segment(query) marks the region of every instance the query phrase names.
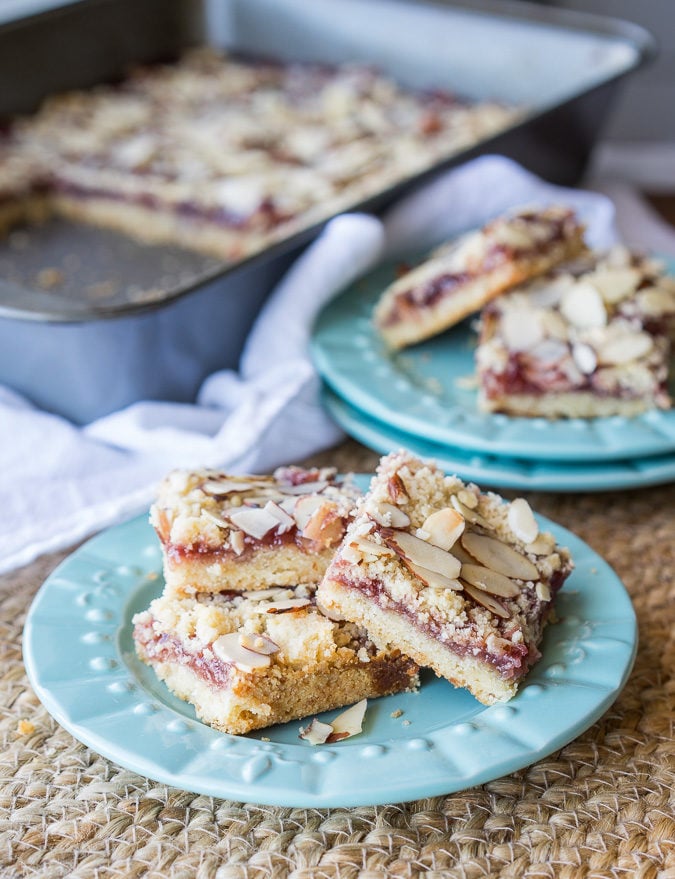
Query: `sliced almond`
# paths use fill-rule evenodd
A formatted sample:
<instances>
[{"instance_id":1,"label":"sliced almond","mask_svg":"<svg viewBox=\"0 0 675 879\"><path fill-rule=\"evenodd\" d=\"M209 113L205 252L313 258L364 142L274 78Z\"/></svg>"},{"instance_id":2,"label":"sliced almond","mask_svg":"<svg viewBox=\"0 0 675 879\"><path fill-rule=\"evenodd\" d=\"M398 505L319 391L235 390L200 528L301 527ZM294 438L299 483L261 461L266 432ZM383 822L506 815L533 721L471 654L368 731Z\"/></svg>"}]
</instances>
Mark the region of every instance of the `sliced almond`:
<instances>
[{"instance_id":1,"label":"sliced almond","mask_svg":"<svg viewBox=\"0 0 675 879\"><path fill-rule=\"evenodd\" d=\"M457 495L452 495L450 499L452 505L463 517L468 522L479 525L487 530L493 530L491 524L476 511L476 510L469 507L461 501Z\"/></svg>"},{"instance_id":2,"label":"sliced almond","mask_svg":"<svg viewBox=\"0 0 675 879\"><path fill-rule=\"evenodd\" d=\"M478 499L475 493L465 488L459 490L457 493L457 498L461 503L470 509L474 510L478 504Z\"/></svg>"},{"instance_id":3,"label":"sliced almond","mask_svg":"<svg viewBox=\"0 0 675 879\"><path fill-rule=\"evenodd\" d=\"M398 553L417 566L439 573L452 580L457 578L460 572L461 564L453 555L425 541L406 531L392 530L386 529L381 533L387 544Z\"/></svg>"},{"instance_id":4,"label":"sliced almond","mask_svg":"<svg viewBox=\"0 0 675 879\"><path fill-rule=\"evenodd\" d=\"M409 499L405 486L398 472L389 477L387 486L390 498L394 504L401 504L406 503Z\"/></svg>"},{"instance_id":5,"label":"sliced almond","mask_svg":"<svg viewBox=\"0 0 675 879\"><path fill-rule=\"evenodd\" d=\"M527 552L540 556L550 554L555 546L555 539L550 532L541 532L534 541L526 546Z\"/></svg>"},{"instance_id":6,"label":"sliced almond","mask_svg":"<svg viewBox=\"0 0 675 879\"><path fill-rule=\"evenodd\" d=\"M358 548L363 552L373 556L390 556L395 557L396 555L395 551L383 544L374 543L374 541L359 537L352 537L349 541L349 546Z\"/></svg>"},{"instance_id":7,"label":"sliced almond","mask_svg":"<svg viewBox=\"0 0 675 879\"><path fill-rule=\"evenodd\" d=\"M407 514L397 506L382 501L369 515L379 524L387 527L398 528L404 528L410 525L410 520Z\"/></svg>"},{"instance_id":8,"label":"sliced almond","mask_svg":"<svg viewBox=\"0 0 675 879\"><path fill-rule=\"evenodd\" d=\"M285 484L278 487L283 494L293 496L311 494L317 494L324 490L328 485L329 483L325 481L314 481L291 485Z\"/></svg>"},{"instance_id":9,"label":"sliced almond","mask_svg":"<svg viewBox=\"0 0 675 879\"><path fill-rule=\"evenodd\" d=\"M545 583L540 581L536 583L535 591L538 598L542 601L551 601L551 594L549 586Z\"/></svg>"},{"instance_id":10,"label":"sliced almond","mask_svg":"<svg viewBox=\"0 0 675 879\"><path fill-rule=\"evenodd\" d=\"M244 647L254 652L264 655L271 655L279 651L279 646L271 639L265 635L253 633L239 632L239 643Z\"/></svg>"},{"instance_id":11,"label":"sliced almond","mask_svg":"<svg viewBox=\"0 0 675 879\"><path fill-rule=\"evenodd\" d=\"M333 727L329 724L322 723L315 717L307 727L300 727L299 733L299 737L307 742L311 745L315 745L324 744L333 732Z\"/></svg>"},{"instance_id":12,"label":"sliced almond","mask_svg":"<svg viewBox=\"0 0 675 879\"><path fill-rule=\"evenodd\" d=\"M329 608L324 605L318 598L316 604L317 608L321 614L330 620L335 622L339 622L345 619L343 615L337 610L333 608Z\"/></svg>"},{"instance_id":13,"label":"sliced almond","mask_svg":"<svg viewBox=\"0 0 675 879\"><path fill-rule=\"evenodd\" d=\"M445 589L456 591L460 591L464 588L459 580L450 578L435 571L430 570L415 564L406 559L402 560L411 573L426 585L432 588Z\"/></svg>"},{"instance_id":14,"label":"sliced almond","mask_svg":"<svg viewBox=\"0 0 675 879\"><path fill-rule=\"evenodd\" d=\"M261 508L241 508L228 514L230 520L242 531L256 539L261 539L278 526L279 522L277 518Z\"/></svg>"},{"instance_id":15,"label":"sliced almond","mask_svg":"<svg viewBox=\"0 0 675 879\"><path fill-rule=\"evenodd\" d=\"M516 352L529 351L544 339L544 332L537 313L532 309L525 306L510 308L503 313L500 324L500 333L509 349Z\"/></svg>"},{"instance_id":16,"label":"sliced almond","mask_svg":"<svg viewBox=\"0 0 675 879\"><path fill-rule=\"evenodd\" d=\"M535 581L540 579L539 572L533 563L523 555L508 545L494 538L481 535L471 532L466 532L461 539L462 545L476 560L486 567L509 578L527 581Z\"/></svg>"},{"instance_id":17,"label":"sliced almond","mask_svg":"<svg viewBox=\"0 0 675 879\"><path fill-rule=\"evenodd\" d=\"M219 527L223 529L229 530L231 528L231 524L219 516L206 509L202 509L200 514L215 524Z\"/></svg>"},{"instance_id":18,"label":"sliced almond","mask_svg":"<svg viewBox=\"0 0 675 879\"><path fill-rule=\"evenodd\" d=\"M649 315L659 316L663 314L667 314L675 310L675 300L674 291L670 291L660 286L655 286L642 289L636 295L636 301L639 309Z\"/></svg>"},{"instance_id":19,"label":"sliced almond","mask_svg":"<svg viewBox=\"0 0 675 879\"><path fill-rule=\"evenodd\" d=\"M510 503L507 516L509 526L516 538L526 544L532 543L537 537L539 532L539 528L531 508L527 501L523 498L517 498Z\"/></svg>"},{"instance_id":20,"label":"sliced almond","mask_svg":"<svg viewBox=\"0 0 675 879\"><path fill-rule=\"evenodd\" d=\"M606 303L615 304L628 296L636 290L641 278L641 273L638 269L629 267L611 268L600 269L587 276L587 280L598 290Z\"/></svg>"},{"instance_id":21,"label":"sliced almond","mask_svg":"<svg viewBox=\"0 0 675 879\"><path fill-rule=\"evenodd\" d=\"M293 590L280 587L272 587L274 588L247 591L245 594L247 599L250 601L265 601L269 599L278 600L283 600L294 596Z\"/></svg>"},{"instance_id":22,"label":"sliced almond","mask_svg":"<svg viewBox=\"0 0 675 879\"><path fill-rule=\"evenodd\" d=\"M276 503L270 499L265 505L264 510L277 519L279 524L277 528L278 533L286 533L292 528L296 527L295 519Z\"/></svg>"},{"instance_id":23,"label":"sliced almond","mask_svg":"<svg viewBox=\"0 0 675 879\"><path fill-rule=\"evenodd\" d=\"M446 507L433 513L428 516L422 526L422 530L428 534L425 540L447 552L452 547L465 529L465 519L458 511L453 508Z\"/></svg>"},{"instance_id":24,"label":"sliced almond","mask_svg":"<svg viewBox=\"0 0 675 879\"><path fill-rule=\"evenodd\" d=\"M293 598L277 601L273 601L265 605L261 605L260 609L268 613L280 613L297 610L306 607L311 604L310 600L306 598Z\"/></svg>"},{"instance_id":25,"label":"sliced almond","mask_svg":"<svg viewBox=\"0 0 675 879\"><path fill-rule=\"evenodd\" d=\"M582 374L589 375L593 373L597 366L597 357L593 348L589 345L585 343L575 343L572 347L572 357L576 365Z\"/></svg>"},{"instance_id":26,"label":"sliced almond","mask_svg":"<svg viewBox=\"0 0 675 879\"><path fill-rule=\"evenodd\" d=\"M245 672L251 672L269 667L271 663L270 656L253 651L241 645L239 638L239 633L235 632L219 636L213 643L213 651L221 660L233 663L236 667Z\"/></svg>"},{"instance_id":27,"label":"sliced almond","mask_svg":"<svg viewBox=\"0 0 675 879\"><path fill-rule=\"evenodd\" d=\"M461 577L463 581L482 590L501 597L508 598L516 597L520 592L520 587L507 577L488 568L476 565L464 564L461 570Z\"/></svg>"},{"instance_id":28,"label":"sliced almond","mask_svg":"<svg viewBox=\"0 0 675 879\"><path fill-rule=\"evenodd\" d=\"M451 554L460 561L461 565L468 564L476 564L477 560L472 556L462 547L461 542L458 540L453 546L451 550Z\"/></svg>"},{"instance_id":29,"label":"sliced almond","mask_svg":"<svg viewBox=\"0 0 675 879\"><path fill-rule=\"evenodd\" d=\"M234 552L238 555L242 554L245 548L245 539L244 532L239 530L232 530L230 533L230 543Z\"/></svg>"},{"instance_id":30,"label":"sliced almond","mask_svg":"<svg viewBox=\"0 0 675 879\"><path fill-rule=\"evenodd\" d=\"M338 507L335 502L327 500L313 513L305 525L302 531L304 537L326 547L338 542L342 536L345 529L341 518L338 514Z\"/></svg>"},{"instance_id":31,"label":"sliced almond","mask_svg":"<svg viewBox=\"0 0 675 879\"><path fill-rule=\"evenodd\" d=\"M629 333L627 332L598 345L598 362L602 365L617 365L627 363L643 357L653 349L653 339L648 333L644 332Z\"/></svg>"},{"instance_id":32,"label":"sliced almond","mask_svg":"<svg viewBox=\"0 0 675 879\"><path fill-rule=\"evenodd\" d=\"M363 699L343 712L331 721L332 733L327 737L327 742L331 743L359 734L362 730L363 722L367 705L367 700Z\"/></svg>"},{"instance_id":33,"label":"sliced almond","mask_svg":"<svg viewBox=\"0 0 675 879\"><path fill-rule=\"evenodd\" d=\"M326 502L326 498L316 495L298 498L295 503L292 514L296 522L298 529L302 531L313 514L318 509Z\"/></svg>"},{"instance_id":34,"label":"sliced almond","mask_svg":"<svg viewBox=\"0 0 675 879\"><path fill-rule=\"evenodd\" d=\"M220 481L210 480L201 485L201 490L210 495L216 497L222 497L232 493L242 493L255 488L264 487L270 483L265 482L243 481L238 481L234 479L225 479Z\"/></svg>"},{"instance_id":35,"label":"sliced almond","mask_svg":"<svg viewBox=\"0 0 675 879\"><path fill-rule=\"evenodd\" d=\"M580 281L563 294L560 306L560 311L570 324L581 329L606 326L608 318L604 303L599 291L591 284L584 281Z\"/></svg>"},{"instance_id":36,"label":"sliced almond","mask_svg":"<svg viewBox=\"0 0 675 879\"><path fill-rule=\"evenodd\" d=\"M501 618L508 619L510 615L509 611L499 602L488 593L465 582L463 583L465 593L472 597L476 602Z\"/></svg>"}]
</instances>

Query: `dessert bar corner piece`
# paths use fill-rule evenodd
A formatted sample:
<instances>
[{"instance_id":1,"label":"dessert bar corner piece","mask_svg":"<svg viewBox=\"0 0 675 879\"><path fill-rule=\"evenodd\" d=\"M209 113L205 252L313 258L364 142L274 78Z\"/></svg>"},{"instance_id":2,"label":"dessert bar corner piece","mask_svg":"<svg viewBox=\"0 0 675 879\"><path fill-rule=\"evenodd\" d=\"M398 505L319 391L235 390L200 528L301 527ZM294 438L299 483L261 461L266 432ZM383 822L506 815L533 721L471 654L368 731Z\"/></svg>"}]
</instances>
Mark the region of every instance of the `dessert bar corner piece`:
<instances>
[{"instance_id":1,"label":"dessert bar corner piece","mask_svg":"<svg viewBox=\"0 0 675 879\"><path fill-rule=\"evenodd\" d=\"M314 587L299 586L292 589L280 588L248 593L228 592L182 599L166 594L154 600L148 609L134 616L134 639L137 653L177 697L191 703L202 721L222 731L236 735L316 714L369 698L418 687L417 666L399 651L378 650L361 627L348 622L331 620L318 609L314 600Z\"/></svg>"},{"instance_id":2,"label":"dessert bar corner piece","mask_svg":"<svg viewBox=\"0 0 675 879\"><path fill-rule=\"evenodd\" d=\"M293 586L299 583L317 583L321 578L336 547L343 537L347 521L360 492L349 479L339 480L333 468L303 469L299 467L281 467L270 476L235 476L216 470L174 471L164 479L150 513L150 520L161 540L164 562L164 574L167 592L182 595L229 590L264 589L273 586Z\"/></svg>"},{"instance_id":3,"label":"dessert bar corner piece","mask_svg":"<svg viewBox=\"0 0 675 879\"><path fill-rule=\"evenodd\" d=\"M633 416L653 408L668 409L672 404L667 387L671 340L675 335L675 278L666 276L660 263L620 246L606 253L591 253L572 263L562 265L546 275L495 300L482 313L476 359L480 388L478 404L483 411L497 411L513 415L552 418L564 417Z\"/></svg>"},{"instance_id":4,"label":"dessert bar corner piece","mask_svg":"<svg viewBox=\"0 0 675 879\"><path fill-rule=\"evenodd\" d=\"M440 333L456 324L508 289L547 271L561 261L573 258L584 250L583 229L571 209L559 206L545 208L524 208L491 221L481 228L437 249L430 258L397 280L385 290L375 308L374 317L375 323L386 344L393 349L400 349Z\"/></svg>"},{"instance_id":5,"label":"dessert bar corner piece","mask_svg":"<svg viewBox=\"0 0 675 879\"><path fill-rule=\"evenodd\" d=\"M573 567L568 550L557 546L552 534L540 531L528 503L520 497L509 504L496 494L486 493L402 451L383 458L368 493L362 498L349 529L318 590L318 601L327 611L363 625L378 647L396 646L419 665L430 667L439 675L468 690L485 705L510 699L531 666L540 658L539 645L557 593Z\"/></svg>"}]
</instances>

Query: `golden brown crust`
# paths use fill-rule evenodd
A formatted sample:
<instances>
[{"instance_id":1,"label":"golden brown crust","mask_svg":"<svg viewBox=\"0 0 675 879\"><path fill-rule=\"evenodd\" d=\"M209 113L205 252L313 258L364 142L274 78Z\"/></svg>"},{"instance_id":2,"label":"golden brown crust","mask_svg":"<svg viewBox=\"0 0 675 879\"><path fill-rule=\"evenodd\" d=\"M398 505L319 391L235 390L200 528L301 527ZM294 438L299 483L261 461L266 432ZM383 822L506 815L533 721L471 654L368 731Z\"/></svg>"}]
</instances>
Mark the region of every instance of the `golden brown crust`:
<instances>
[{"instance_id":1,"label":"golden brown crust","mask_svg":"<svg viewBox=\"0 0 675 879\"><path fill-rule=\"evenodd\" d=\"M378 650L359 626L326 618L313 603L313 588L297 587L292 590L276 590L278 608L289 601L306 605L275 612L268 610L276 604L273 596L237 595L177 599L166 595L154 601L148 610L134 617L134 637L137 653L179 698L192 703L201 720L223 731L238 734L350 704L360 700L416 687L418 683L416 666L398 650ZM234 632L236 638L261 636L276 647L266 667L247 669L226 656L219 644Z\"/></svg>"},{"instance_id":2,"label":"golden brown crust","mask_svg":"<svg viewBox=\"0 0 675 879\"><path fill-rule=\"evenodd\" d=\"M573 567L567 550L556 545L552 534L540 531L529 507L522 498L508 503L495 494L485 493L453 476L446 476L434 465L402 451L383 458L369 491L358 504L356 514L317 592L322 606L366 627L374 641L382 648L394 643L422 665L467 687L478 698L487 702L510 697L527 670L539 657L538 647L556 593Z\"/></svg>"},{"instance_id":3,"label":"golden brown crust","mask_svg":"<svg viewBox=\"0 0 675 879\"><path fill-rule=\"evenodd\" d=\"M583 249L583 228L568 208L554 207L537 211L525 209L492 221L480 230L438 250L431 258L396 281L383 293L375 309L374 318L378 330L389 347L399 349L440 333L476 311L505 291L548 270L553 266L580 253Z\"/></svg>"}]
</instances>

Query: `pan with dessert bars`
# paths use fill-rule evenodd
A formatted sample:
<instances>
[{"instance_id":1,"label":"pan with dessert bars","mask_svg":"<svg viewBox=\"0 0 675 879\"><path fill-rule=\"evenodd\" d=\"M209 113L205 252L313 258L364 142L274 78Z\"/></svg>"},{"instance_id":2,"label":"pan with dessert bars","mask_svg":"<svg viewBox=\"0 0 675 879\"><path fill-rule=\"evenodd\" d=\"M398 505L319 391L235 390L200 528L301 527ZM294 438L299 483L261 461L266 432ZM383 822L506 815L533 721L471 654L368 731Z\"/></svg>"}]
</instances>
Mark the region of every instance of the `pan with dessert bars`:
<instances>
[{"instance_id":1,"label":"pan with dessert bars","mask_svg":"<svg viewBox=\"0 0 675 879\"><path fill-rule=\"evenodd\" d=\"M0 240L0 380L43 408L83 424L144 398L192 402L203 379L214 370L236 366L247 334L271 290L293 260L335 214L348 210L378 211L433 174L488 151L508 155L555 183L571 184L580 178L618 85L653 55L652 37L633 24L529 4L480 0L474 3L439 4L401 0L326 0L310 5L299 0L114 0L81 0L38 12L0 25L0 119L33 113L48 95L119 81L133 65L176 60L187 47L208 44L239 56L336 65L357 62L381 71L404 87L428 93L441 90L475 102L488 100L519 109L500 130L457 147L340 201L329 201L242 257L227 260L170 244L145 244L121 233L54 216L38 225L14 227Z\"/></svg>"}]
</instances>

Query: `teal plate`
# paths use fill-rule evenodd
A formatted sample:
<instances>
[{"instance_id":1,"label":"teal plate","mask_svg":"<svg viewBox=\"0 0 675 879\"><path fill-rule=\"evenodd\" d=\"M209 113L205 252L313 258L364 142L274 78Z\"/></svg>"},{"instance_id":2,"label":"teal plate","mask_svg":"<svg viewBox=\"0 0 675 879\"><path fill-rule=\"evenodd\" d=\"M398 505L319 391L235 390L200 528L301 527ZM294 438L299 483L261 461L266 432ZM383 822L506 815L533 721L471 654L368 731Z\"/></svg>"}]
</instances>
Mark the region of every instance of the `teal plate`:
<instances>
[{"instance_id":1,"label":"teal plate","mask_svg":"<svg viewBox=\"0 0 675 879\"><path fill-rule=\"evenodd\" d=\"M511 703L487 707L443 680L425 674L420 691L370 701L363 734L333 745L313 747L298 739L300 720L243 737L226 735L198 722L190 706L176 699L133 654L131 618L163 590L160 549L145 516L103 532L79 548L49 576L32 603L24 630L24 659L31 684L50 714L78 740L117 764L162 783L205 795L278 806L319 807L374 805L446 794L500 777L532 763L565 745L595 722L615 700L632 667L637 643L636 621L629 598L615 572L577 536L542 520L573 553L577 567L559 596L559 622L546 631L542 658Z\"/></svg>"},{"instance_id":2,"label":"teal plate","mask_svg":"<svg viewBox=\"0 0 675 879\"><path fill-rule=\"evenodd\" d=\"M312 337L311 350L315 365L327 384L348 403L377 421L428 441L469 451L537 460L568 461L598 461L632 459L675 452L675 411L652 411L631 419L620 417L557 420L514 418L501 414L479 413L476 402L476 390L466 385L473 372L474 335L467 321L439 336L398 353L388 351L371 323L372 308L382 291L395 278L396 264L390 263L377 268L329 303L319 316Z\"/></svg>"},{"instance_id":3,"label":"teal plate","mask_svg":"<svg viewBox=\"0 0 675 879\"><path fill-rule=\"evenodd\" d=\"M667 483L675 480L675 454L648 457L631 460L613 460L605 462L558 462L501 457L479 452L473 453L423 440L416 436L405 433L373 419L351 406L329 390L324 388L323 401L328 411L345 432L372 449L383 454L405 448L421 457L434 459L444 471L478 483L482 486L538 491L577 492L614 491Z\"/></svg>"}]
</instances>

